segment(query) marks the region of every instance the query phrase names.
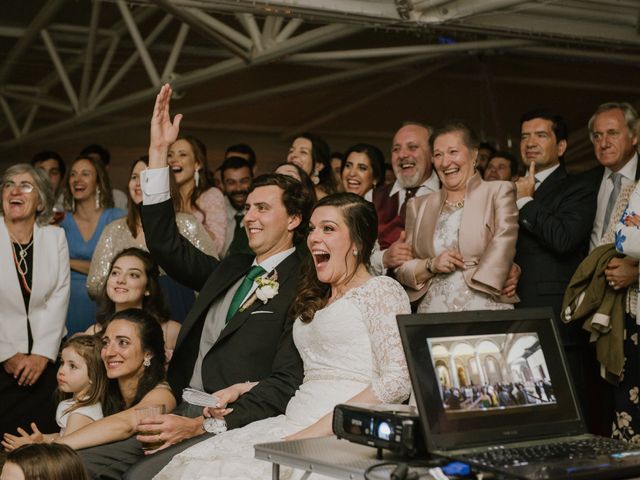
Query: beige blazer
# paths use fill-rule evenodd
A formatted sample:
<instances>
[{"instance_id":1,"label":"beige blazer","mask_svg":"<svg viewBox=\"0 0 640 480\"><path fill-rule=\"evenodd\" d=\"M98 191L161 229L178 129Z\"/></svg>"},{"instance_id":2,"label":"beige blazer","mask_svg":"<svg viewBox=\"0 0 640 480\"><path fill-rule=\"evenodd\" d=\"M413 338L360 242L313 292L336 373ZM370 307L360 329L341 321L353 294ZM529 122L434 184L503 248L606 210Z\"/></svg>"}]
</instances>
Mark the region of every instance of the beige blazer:
<instances>
[{"instance_id":1,"label":"beige blazer","mask_svg":"<svg viewBox=\"0 0 640 480\"><path fill-rule=\"evenodd\" d=\"M68 248L64 230L56 226L42 226L34 225L32 292L30 298L28 315L33 337L31 353L45 356L52 361L56 361L61 340L66 331L65 326L70 290L70 273ZM12 253L11 241L3 217L0 218L0 363L18 353L28 353L27 314Z\"/></svg>"},{"instance_id":2,"label":"beige blazer","mask_svg":"<svg viewBox=\"0 0 640 480\"><path fill-rule=\"evenodd\" d=\"M468 181L458 240L460 252L463 256L467 267L463 273L465 281L470 288L489 294L496 301L504 303L514 303L518 301L517 297L511 298L501 295L501 291L514 259L518 228L518 214L515 187L512 182L500 181L484 182L477 173ZM433 239L436 225L446 199L445 189L424 196L412 199L407 206L406 221L407 242L412 245L415 258L405 263L395 271L397 280L404 285L412 302L422 298L426 292L433 274L427 272L427 279L419 283L415 275L426 271L426 259L435 257Z\"/></svg>"}]
</instances>

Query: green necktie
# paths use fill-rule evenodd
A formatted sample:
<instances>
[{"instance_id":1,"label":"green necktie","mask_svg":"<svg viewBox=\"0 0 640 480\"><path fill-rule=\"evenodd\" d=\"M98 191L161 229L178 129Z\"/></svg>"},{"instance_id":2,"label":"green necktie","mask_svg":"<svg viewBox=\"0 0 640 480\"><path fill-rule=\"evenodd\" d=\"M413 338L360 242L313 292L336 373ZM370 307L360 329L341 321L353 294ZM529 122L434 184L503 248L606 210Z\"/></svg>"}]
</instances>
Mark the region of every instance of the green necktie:
<instances>
[{"instance_id":1,"label":"green necktie","mask_svg":"<svg viewBox=\"0 0 640 480\"><path fill-rule=\"evenodd\" d=\"M241 306L244 299L252 287L255 279L262 274L266 273L265 269L258 265L254 265L249 271L235 293L232 300L227 315L226 320L227 324L231 318L235 315Z\"/></svg>"}]
</instances>

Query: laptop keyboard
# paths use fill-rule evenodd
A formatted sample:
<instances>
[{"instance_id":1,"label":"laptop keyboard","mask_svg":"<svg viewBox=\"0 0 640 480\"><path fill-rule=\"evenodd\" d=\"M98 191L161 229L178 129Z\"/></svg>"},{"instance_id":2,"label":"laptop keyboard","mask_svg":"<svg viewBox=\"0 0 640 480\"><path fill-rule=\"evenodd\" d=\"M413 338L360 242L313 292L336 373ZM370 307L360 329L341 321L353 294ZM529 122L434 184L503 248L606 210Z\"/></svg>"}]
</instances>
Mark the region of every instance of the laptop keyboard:
<instances>
[{"instance_id":1,"label":"laptop keyboard","mask_svg":"<svg viewBox=\"0 0 640 480\"><path fill-rule=\"evenodd\" d=\"M496 447L486 451L463 455L459 457L461 460L482 465L498 467L513 467L559 460L571 460L589 458L604 455L609 455L621 452L638 450L640 456L640 449L638 445L630 444L604 437L594 437L592 438L536 445L534 446L508 448L504 447Z\"/></svg>"}]
</instances>

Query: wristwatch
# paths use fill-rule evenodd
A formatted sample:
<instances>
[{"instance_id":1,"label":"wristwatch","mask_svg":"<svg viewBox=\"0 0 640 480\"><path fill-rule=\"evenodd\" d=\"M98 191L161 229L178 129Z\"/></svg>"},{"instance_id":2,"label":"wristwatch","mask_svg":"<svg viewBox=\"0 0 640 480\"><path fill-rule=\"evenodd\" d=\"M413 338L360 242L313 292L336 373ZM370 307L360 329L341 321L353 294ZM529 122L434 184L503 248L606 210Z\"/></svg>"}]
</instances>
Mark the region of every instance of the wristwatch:
<instances>
[{"instance_id":1,"label":"wristwatch","mask_svg":"<svg viewBox=\"0 0 640 480\"><path fill-rule=\"evenodd\" d=\"M210 418L205 418L203 422L203 428L206 432L215 434L216 435L227 431L227 426L226 421L222 419Z\"/></svg>"}]
</instances>

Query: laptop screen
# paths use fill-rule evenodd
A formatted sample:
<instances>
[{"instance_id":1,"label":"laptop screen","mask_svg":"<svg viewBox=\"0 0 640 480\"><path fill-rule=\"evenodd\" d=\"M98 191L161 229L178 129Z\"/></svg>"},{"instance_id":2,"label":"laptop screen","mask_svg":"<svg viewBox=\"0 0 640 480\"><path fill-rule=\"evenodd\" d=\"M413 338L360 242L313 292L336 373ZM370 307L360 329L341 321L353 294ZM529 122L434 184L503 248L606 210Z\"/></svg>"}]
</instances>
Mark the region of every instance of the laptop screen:
<instances>
[{"instance_id":1,"label":"laptop screen","mask_svg":"<svg viewBox=\"0 0 640 480\"><path fill-rule=\"evenodd\" d=\"M575 400L551 312L547 309L521 309L509 311L486 311L398 316L398 321L418 407L430 450L447 450L552 436L582 434L584 429Z\"/></svg>"}]
</instances>

